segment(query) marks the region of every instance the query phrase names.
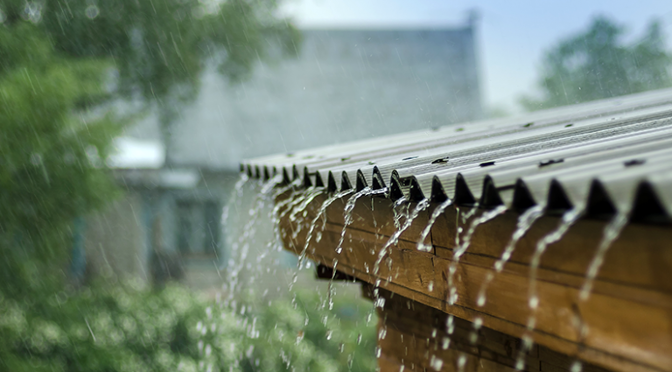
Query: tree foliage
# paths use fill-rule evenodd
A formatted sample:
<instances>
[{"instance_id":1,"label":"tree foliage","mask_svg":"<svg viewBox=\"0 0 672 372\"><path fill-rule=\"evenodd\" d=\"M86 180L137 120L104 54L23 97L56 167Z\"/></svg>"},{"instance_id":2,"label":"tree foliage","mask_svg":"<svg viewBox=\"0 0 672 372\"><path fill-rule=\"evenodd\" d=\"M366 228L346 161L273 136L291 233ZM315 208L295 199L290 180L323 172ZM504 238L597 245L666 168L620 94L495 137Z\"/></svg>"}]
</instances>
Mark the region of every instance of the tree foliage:
<instances>
[{"instance_id":1,"label":"tree foliage","mask_svg":"<svg viewBox=\"0 0 672 372\"><path fill-rule=\"evenodd\" d=\"M26 295L32 285L49 286L64 279L62 272L68 252L68 229L74 218L101 205L112 196L113 187L99 161L108 151L110 140L120 129L119 120L111 113L84 120L74 113L77 106L93 100L105 92L105 71L109 66L108 62L96 58L72 59L55 52L52 44L39 27L29 22L18 22L10 27L0 27L0 158L0 256L0 288L8 295Z\"/></svg>"},{"instance_id":2,"label":"tree foliage","mask_svg":"<svg viewBox=\"0 0 672 372\"><path fill-rule=\"evenodd\" d=\"M665 50L665 39L659 22L654 21L649 24L643 36L629 44L624 41L625 31L624 27L604 17L596 17L585 31L561 41L547 52L543 59L539 84L541 98L522 97L521 103L527 110L532 110L565 105L662 88L672 85L672 54Z\"/></svg>"},{"instance_id":3,"label":"tree foliage","mask_svg":"<svg viewBox=\"0 0 672 372\"><path fill-rule=\"evenodd\" d=\"M119 97L172 109L194 97L201 72L209 61L219 64L221 71L234 80L244 78L259 60L267 60L295 51L296 31L287 23L274 17L275 0L232 0L221 2L207 2L195 0L138 1L44 0L40 1L8 0L0 3L0 189L0 297L29 302L63 290L67 281L73 220L102 206L113 198L116 188L104 166L111 142L130 118L117 115L107 102Z\"/></svg>"},{"instance_id":4,"label":"tree foliage","mask_svg":"<svg viewBox=\"0 0 672 372\"><path fill-rule=\"evenodd\" d=\"M38 2L10 0L4 6L5 25L13 25L22 21L33 22L43 30L58 53L75 58L100 58L112 61L117 73L118 92L147 100L163 99L171 95L190 97L198 86L199 74L208 59L219 65L221 71L234 80L246 77L252 70L256 61L269 59L280 54L288 55L297 52L298 32L285 20L278 19L273 15L278 3L274 0L242 0L214 1L182 0L148 1L122 0L111 2L80 0L49 0Z\"/></svg>"},{"instance_id":5,"label":"tree foliage","mask_svg":"<svg viewBox=\"0 0 672 372\"><path fill-rule=\"evenodd\" d=\"M194 0L137 1L47 0L40 1L8 0L0 3L0 188L0 254L7 257L0 261L0 279L3 283L50 284L63 279L64 262L69 252L69 230L73 219L101 206L112 197L114 188L104 169L104 162L112 139L129 119L117 116L106 102L119 97L162 107L164 123L168 127L175 110L196 95L201 71L209 63L217 63L222 72L233 80L242 79L249 75L257 61L266 61L296 52L297 32L289 23L274 16L275 0L234 0L213 2ZM9 293L22 293L21 285L3 288ZM52 280L34 280L51 275Z\"/></svg>"},{"instance_id":6,"label":"tree foliage","mask_svg":"<svg viewBox=\"0 0 672 372\"><path fill-rule=\"evenodd\" d=\"M325 333L310 332L301 344L289 337L273 340L264 336L277 334L278 324L290 335L294 323L281 323L281 319L299 319L294 308L286 304L272 309L280 311L260 314L269 318L258 326L264 337L249 337L251 320L228 308L212 319L211 305L198 300L186 290L173 286L153 292L109 282L76 289L66 284L73 220L104 205L117 192L104 165L112 141L129 119L116 114L106 103L117 96L160 106L168 111L194 97L200 74L207 63L217 63L221 72L235 81L247 77L257 61L266 61L296 52L297 32L288 24L274 17L274 0L232 0L217 2L190 0L142 1L44 0L40 1L8 0L0 3L0 220L0 370L25 371L169 371L224 370L253 371L260 363L272 370L287 370L280 352L289 351L296 365L309 366L311 370L336 371L341 352L333 347L316 353ZM313 328L318 329L321 316L313 315ZM198 322L207 319L208 328Z\"/></svg>"}]
</instances>

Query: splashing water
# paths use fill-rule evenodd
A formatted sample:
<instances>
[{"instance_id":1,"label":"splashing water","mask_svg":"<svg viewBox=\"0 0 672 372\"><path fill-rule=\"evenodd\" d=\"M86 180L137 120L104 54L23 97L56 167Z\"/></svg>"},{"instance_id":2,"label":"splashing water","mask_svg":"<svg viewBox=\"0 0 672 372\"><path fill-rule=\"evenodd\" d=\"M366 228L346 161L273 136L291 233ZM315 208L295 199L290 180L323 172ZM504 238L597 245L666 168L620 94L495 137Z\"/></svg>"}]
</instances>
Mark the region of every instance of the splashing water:
<instances>
[{"instance_id":1,"label":"splashing water","mask_svg":"<svg viewBox=\"0 0 672 372\"><path fill-rule=\"evenodd\" d=\"M361 190L357 192L349 198L346 204L344 211L344 224L342 230L340 239L338 244L336 248L336 253L340 254L342 251L347 228L353 222L352 213L355 207L357 200L364 196L369 196L374 195L385 194L388 190L385 188L374 190L369 187L366 187Z\"/></svg>"},{"instance_id":2,"label":"splashing water","mask_svg":"<svg viewBox=\"0 0 672 372\"><path fill-rule=\"evenodd\" d=\"M328 208L336 201L341 199L343 203L357 190L349 190L336 194L327 194L324 188L303 188L299 183L281 184L281 178L264 182L241 175L230 198L231 202L227 209L222 210L224 224L228 221L227 217L239 217L233 223L238 223L237 234L226 234L226 238L232 235L230 269L226 272L231 278L223 285L224 291L216 302L225 314L224 308L232 308L234 314L244 320L237 322L246 330L245 337L251 339L259 338L264 331L261 323L254 317L256 313L250 304L242 305L247 301L254 301L265 287L274 283L261 282L261 286L254 282L266 279L265 271L274 276L268 269L268 265L250 265L250 259L257 258L257 249L261 255L274 254L270 249L281 249L283 240L290 247L293 240L296 247L292 248L299 254L298 270L305 268L310 252L319 236L320 226L326 228ZM319 301L323 306L315 311L326 312L334 308L334 300L338 304L331 278L327 296L320 295ZM338 344L344 338L330 322L323 329L321 337L326 342ZM292 344L306 343L309 337L303 330L282 329L285 335L291 339ZM347 342L340 344L339 348L352 366L354 359L354 352L348 351ZM202 342L201 355L215 354L215 348L209 347L207 342ZM280 272L279 278L284 282L292 277L293 269ZM283 360L289 370L294 358L284 350ZM298 305L304 307L304 302L294 294L292 304L296 310ZM215 326L215 321L207 320L201 326L201 331ZM295 239L289 239L301 228L301 243L297 244ZM291 299L291 285L289 294L282 291L280 282L277 288L280 296L290 295L287 301ZM375 343L365 342L360 335L357 341L372 349ZM252 357L251 353L246 353L242 349L239 358ZM311 312L311 322L319 323L322 316L313 317ZM271 218L272 226L264 221L267 211ZM332 263L334 271L342 268L336 260ZM267 306L278 299L271 293ZM234 201L247 206L242 209L235 207ZM309 323L309 315L305 312L304 327ZM276 265L281 261L270 255ZM387 190L378 190L370 194L383 193ZM351 218L357 219L357 215L351 215L350 224L354 223ZM262 296L264 300L268 290L267 288ZM247 199L242 201L243 190ZM230 294L230 300L222 299ZM339 293L341 286L335 285ZM278 229L280 219L283 225ZM355 207L353 199L351 210ZM295 293L299 284L294 286ZM289 274L286 280L283 274ZM384 332L379 337L386 337Z\"/></svg>"},{"instance_id":3,"label":"splashing water","mask_svg":"<svg viewBox=\"0 0 672 372\"><path fill-rule=\"evenodd\" d=\"M302 269L309 246L310 242L312 239L315 228L320 218L324 218L325 225L324 223L321 229L324 229L326 222L326 211L328 207L336 201L354 192L353 188L348 190L342 191L331 196L324 201L321 206L313 220L311 222L309 227L304 246L299 256L298 269Z\"/></svg>"},{"instance_id":4,"label":"splashing water","mask_svg":"<svg viewBox=\"0 0 672 372\"><path fill-rule=\"evenodd\" d=\"M332 311L334 304L333 299L336 294L336 292L335 288L333 284L336 276L338 263L338 259L335 258L332 263L332 275L329 281L327 291L328 296L327 299L328 309Z\"/></svg>"},{"instance_id":5,"label":"splashing water","mask_svg":"<svg viewBox=\"0 0 672 372\"><path fill-rule=\"evenodd\" d=\"M233 190L230 195L228 201L224 207L222 212L222 216L221 221L222 226L227 226L229 219L229 213L231 205L230 201L235 200L236 204L234 206L239 207L242 200L243 195L244 187L250 179L248 175L244 173L242 173L239 179L236 183Z\"/></svg>"},{"instance_id":6,"label":"splashing water","mask_svg":"<svg viewBox=\"0 0 672 372\"><path fill-rule=\"evenodd\" d=\"M408 200L407 196L403 196L396 200L393 204L393 221L394 225L397 230L401 228L401 220L404 216L408 216L410 206L407 204ZM404 206L407 206L406 213L404 213L397 210L400 209Z\"/></svg>"},{"instance_id":7,"label":"splashing water","mask_svg":"<svg viewBox=\"0 0 672 372\"><path fill-rule=\"evenodd\" d=\"M399 223L396 230L388 240L381 250L374 265L373 272L376 276L380 270L380 265L387 254L388 249L393 245L397 243L402 233L411 226L412 222L416 219L421 212L428 208L430 202L426 199L422 199L416 206L412 212L407 211L406 218L403 224ZM373 290L374 309L370 311L367 317L367 325L376 308L384 308L386 300L380 294L379 288L381 283L379 278L375 283ZM396 212L396 208L406 203L407 199L403 196L394 203L395 214ZM379 340L385 337L386 333L386 329L378 334ZM400 221L401 217L394 216L396 221ZM391 277L387 277L387 282L391 281Z\"/></svg>"},{"instance_id":8,"label":"splashing water","mask_svg":"<svg viewBox=\"0 0 672 372\"><path fill-rule=\"evenodd\" d=\"M497 273L501 273L504 267L511 257L519 240L523 237L532 226L536 220L542 216L545 208L542 205L538 205L528 209L524 213L519 216L516 229L505 247L503 252L499 260L495 262L494 268ZM485 305L486 301L486 295L488 286L495 277L495 273L490 270L482 284L477 299L477 306L481 307Z\"/></svg>"},{"instance_id":9,"label":"splashing water","mask_svg":"<svg viewBox=\"0 0 672 372\"><path fill-rule=\"evenodd\" d=\"M539 300L536 291L536 280L541 258L548 246L560 240L574 223L580 219L584 212L584 208L574 208L564 213L560 222L556 229L549 233L540 240L538 242L531 260L530 266L529 291L528 304L531 310L537 310Z\"/></svg>"},{"instance_id":10,"label":"splashing water","mask_svg":"<svg viewBox=\"0 0 672 372\"><path fill-rule=\"evenodd\" d=\"M581 362L577 360L573 362L570 368L570 372L581 372L583 368L583 366Z\"/></svg>"},{"instance_id":11,"label":"splashing water","mask_svg":"<svg viewBox=\"0 0 672 372\"><path fill-rule=\"evenodd\" d=\"M407 216L403 224L399 226L379 252L378 257L374 265L373 273L377 275L380 269L380 265L387 254L388 249L393 245L397 245L400 235L410 227L412 223L419 215L423 211L429 207L429 199L424 199L419 201L413 211L409 214ZM401 198L401 200L405 198Z\"/></svg>"},{"instance_id":12,"label":"splashing water","mask_svg":"<svg viewBox=\"0 0 672 372\"><path fill-rule=\"evenodd\" d=\"M467 356L463 353L461 353L461 354L458 358L457 363L458 371L464 371L466 364L467 360Z\"/></svg>"},{"instance_id":13,"label":"splashing water","mask_svg":"<svg viewBox=\"0 0 672 372\"><path fill-rule=\"evenodd\" d=\"M291 223L295 223L296 227L293 229L292 238L296 239L298 235L302 230L303 222L304 218L307 216L307 212L306 208L316 197L324 193L324 188L315 189L317 188L310 188L303 192L297 199L302 200L298 203L293 203L292 211L289 214L289 220Z\"/></svg>"},{"instance_id":14,"label":"splashing water","mask_svg":"<svg viewBox=\"0 0 672 372\"><path fill-rule=\"evenodd\" d=\"M459 262L461 258L466 252L470 245L472 236L478 226L491 220L502 214L506 211L506 206L500 205L494 209L483 212L480 216L472 221L462 240L461 244L454 250L452 259L449 267L448 280L448 284L449 292L448 301L450 305L454 305L458 298L457 289L454 283L454 274L456 273Z\"/></svg>"},{"instance_id":15,"label":"splashing water","mask_svg":"<svg viewBox=\"0 0 672 372\"><path fill-rule=\"evenodd\" d=\"M342 251L346 233L347 227L352 224L353 220L352 214L356 204L357 200L364 196L371 196L375 195L386 194L388 189L384 188L374 190L369 187L365 187L365 188L354 194L347 200L344 210L344 224L341 233L340 239L335 252L340 255ZM332 266L332 276L329 281L328 286L328 306L330 310L333 308L333 299L336 294L335 288L333 284L337 271L338 259L334 259Z\"/></svg>"},{"instance_id":16,"label":"splashing water","mask_svg":"<svg viewBox=\"0 0 672 372\"><path fill-rule=\"evenodd\" d=\"M585 301L589 298L594 281L604 260L606 254L612 244L618 237L628 221L628 213L619 213L604 227L603 236L599 244L595 255L591 262L587 272L586 279L580 293L579 298L580 300Z\"/></svg>"},{"instance_id":17,"label":"splashing water","mask_svg":"<svg viewBox=\"0 0 672 372\"><path fill-rule=\"evenodd\" d=\"M538 307L539 301L536 289L537 274L541 258L549 245L559 241L574 224L582 217L585 210L583 206L579 206L565 212L562 217L557 227L538 241L530 264L529 287L528 305L531 311L527 324L527 333L521 338L523 342L516 361L516 369L521 371L524 366L525 354L533 347L533 340L531 335L536 325L536 311Z\"/></svg>"},{"instance_id":18,"label":"splashing water","mask_svg":"<svg viewBox=\"0 0 672 372\"><path fill-rule=\"evenodd\" d=\"M434 371L441 371L444 363L442 359L439 358L434 355L433 354L430 361L430 365Z\"/></svg>"},{"instance_id":19,"label":"splashing water","mask_svg":"<svg viewBox=\"0 0 672 372\"><path fill-rule=\"evenodd\" d=\"M435 208L429 220L427 226L423 230L421 234L420 238L418 242L417 249L424 252L430 252L432 248L432 244L425 244L426 240L430 233L433 226L440 215L444 213L447 208L452 204L452 199L448 199Z\"/></svg>"},{"instance_id":20,"label":"splashing water","mask_svg":"<svg viewBox=\"0 0 672 372\"><path fill-rule=\"evenodd\" d=\"M322 193L322 189L320 188L311 187L306 189L296 189L296 182L278 189L273 196L273 200L276 201L278 197L287 191L291 190L290 196L276 203L270 215L271 218L274 223L278 222L285 216L289 214L291 222L297 222L297 215L304 210L307 204L306 200L311 197L313 198Z\"/></svg>"},{"instance_id":21,"label":"splashing water","mask_svg":"<svg viewBox=\"0 0 672 372\"><path fill-rule=\"evenodd\" d=\"M229 266L230 266L228 282L228 300L233 300L237 291L243 288L240 282L240 275L244 267L244 263L249 253L250 247L250 243L256 231L256 223L260 216L267 202L272 190L282 182L282 176L277 176L259 185L261 191L256 195L251 208L248 213L250 218L243 228L238 240L231 245L231 253L236 256L237 260L229 260ZM242 195L242 188L245 182L245 176L239 181Z\"/></svg>"},{"instance_id":22,"label":"splashing water","mask_svg":"<svg viewBox=\"0 0 672 372\"><path fill-rule=\"evenodd\" d=\"M297 198L300 202L296 202L292 203L294 206L289 214L289 218L291 222L296 222L299 214L305 212L308 205L318 196L324 193L324 188L319 188L311 187L303 191L302 197Z\"/></svg>"},{"instance_id":23,"label":"splashing water","mask_svg":"<svg viewBox=\"0 0 672 372\"><path fill-rule=\"evenodd\" d=\"M276 229L277 241L282 241L280 225L280 221L284 216L288 215L288 222L294 225L292 229L292 239L296 239L302 228L304 218L307 216L307 207L316 197L324 193L324 188L309 188L293 197L294 201L287 204L288 206L284 211L284 213L278 214L277 210L274 212L273 223ZM308 248L316 222L329 205L339 198L328 198L327 202L323 203L322 207L310 225L304 246L298 256L297 269L294 271L292 279L289 284L289 290L291 291L294 285L298 280L299 271L303 269ZM277 203L276 207L281 203Z\"/></svg>"}]
</instances>

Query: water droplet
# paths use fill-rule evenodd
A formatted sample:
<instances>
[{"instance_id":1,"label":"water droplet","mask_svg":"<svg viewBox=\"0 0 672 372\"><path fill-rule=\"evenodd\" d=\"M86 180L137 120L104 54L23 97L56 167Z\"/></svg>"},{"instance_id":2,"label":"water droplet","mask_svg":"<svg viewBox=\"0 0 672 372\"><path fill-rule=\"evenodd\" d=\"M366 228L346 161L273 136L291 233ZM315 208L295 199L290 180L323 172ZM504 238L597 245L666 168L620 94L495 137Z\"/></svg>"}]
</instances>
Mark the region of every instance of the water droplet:
<instances>
[{"instance_id":1,"label":"water droplet","mask_svg":"<svg viewBox=\"0 0 672 372\"><path fill-rule=\"evenodd\" d=\"M361 344L362 339L362 335L360 332L357 337L357 344Z\"/></svg>"},{"instance_id":2,"label":"water droplet","mask_svg":"<svg viewBox=\"0 0 672 372\"><path fill-rule=\"evenodd\" d=\"M532 309L536 309L538 306L539 302L539 298L535 295L533 295L533 296L529 298L529 307Z\"/></svg>"},{"instance_id":3,"label":"water droplet","mask_svg":"<svg viewBox=\"0 0 672 372\"><path fill-rule=\"evenodd\" d=\"M474 320L474 321L473 325L474 329L478 330L479 329L482 327L483 322L482 318L478 317Z\"/></svg>"},{"instance_id":4,"label":"water droplet","mask_svg":"<svg viewBox=\"0 0 672 372\"><path fill-rule=\"evenodd\" d=\"M442 369L443 365L443 360L433 355L430 361L430 364L432 368L436 371L440 371Z\"/></svg>"},{"instance_id":5,"label":"water droplet","mask_svg":"<svg viewBox=\"0 0 672 372\"><path fill-rule=\"evenodd\" d=\"M331 340L333 333L333 331L329 330L327 330L326 334L326 338L327 340Z\"/></svg>"},{"instance_id":6,"label":"water droplet","mask_svg":"<svg viewBox=\"0 0 672 372\"><path fill-rule=\"evenodd\" d=\"M570 368L570 371L573 372L581 372L582 370L582 363L579 361L577 360L573 362Z\"/></svg>"},{"instance_id":7,"label":"water droplet","mask_svg":"<svg viewBox=\"0 0 672 372\"><path fill-rule=\"evenodd\" d=\"M521 358L516 359L515 368L517 371L521 371L524 369L525 363Z\"/></svg>"},{"instance_id":8,"label":"water droplet","mask_svg":"<svg viewBox=\"0 0 672 372\"><path fill-rule=\"evenodd\" d=\"M210 344L209 344L205 346L205 356L208 357L210 356L212 352L212 348Z\"/></svg>"},{"instance_id":9,"label":"water droplet","mask_svg":"<svg viewBox=\"0 0 672 372\"><path fill-rule=\"evenodd\" d=\"M461 370L465 367L467 360L467 359L466 355L463 354L459 356L457 363L459 369Z\"/></svg>"},{"instance_id":10,"label":"water droplet","mask_svg":"<svg viewBox=\"0 0 672 372\"><path fill-rule=\"evenodd\" d=\"M85 13L85 15L90 19L94 19L98 16L100 12L98 7L95 5L90 5L86 8Z\"/></svg>"}]
</instances>

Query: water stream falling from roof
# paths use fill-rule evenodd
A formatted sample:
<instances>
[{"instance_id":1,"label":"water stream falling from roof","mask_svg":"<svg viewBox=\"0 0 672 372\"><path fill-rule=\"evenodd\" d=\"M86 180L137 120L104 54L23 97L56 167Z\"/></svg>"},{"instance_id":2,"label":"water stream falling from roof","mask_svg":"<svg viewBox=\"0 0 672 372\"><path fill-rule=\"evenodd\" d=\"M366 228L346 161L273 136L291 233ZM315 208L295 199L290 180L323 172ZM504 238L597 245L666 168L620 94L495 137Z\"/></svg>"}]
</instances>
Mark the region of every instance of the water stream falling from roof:
<instances>
[{"instance_id":1,"label":"water stream falling from roof","mask_svg":"<svg viewBox=\"0 0 672 372\"><path fill-rule=\"evenodd\" d=\"M478 226L489 221L506 212L506 206L501 205L491 210L486 210L478 217L472 220L470 225L461 240L460 244L454 250L451 262L448 269L448 302L451 306L455 304L458 298L457 289L454 282L454 277L458 267L461 258L466 252L470 246L473 235Z\"/></svg>"},{"instance_id":2,"label":"water stream falling from roof","mask_svg":"<svg viewBox=\"0 0 672 372\"><path fill-rule=\"evenodd\" d=\"M623 229L627 224L629 220L629 213L620 210L605 226L602 237L599 243L595 254L589 265L584 283L579 293L578 299L583 302L588 300L590 296L594 282L604 261L606 254L613 243L620 235ZM576 314L576 322L578 339L580 343L584 342L588 332L588 328L579 314ZM583 365L577 358L572 364L570 368L570 372L581 372Z\"/></svg>"},{"instance_id":3,"label":"water stream falling from roof","mask_svg":"<svg viewBox=\"0 0 672 372\"><path fill-rule=\"evenodd\" d=\"M316 326L324 332L322 336L330 343L336 343L337 353L348 353L342 357L352 367L354 362L367 363L373 350L362 353L359 348L353 349L355 342L366 350L375 346L374 334L370 326L356 325L361 331L349 340L337 325L341 323L342 312L357 303L336 295L337 284L332 275L327 293L317 291L316 303L322 305L305 313L304 308L315 306L306 302L306 293L316 293L305 288L320 282L302 281L295 286L300 271L311 268L312 262L307 262L311 242L319 238L320 224L323 231L327 221L327 210L335 202L353 194L356 190L349 190L334 194L326 195L326 189L314 187L303 188L299 181L284 185L280 176L265 182L253 180L242 174L234 188L228 204L223 210L222 220L233 238L228 240L230 255L227 270L228 278L223 285L224 291L218 298L217 303L224 317L225 309L230 309L245 322L241 324L248 340L263 338L268 325L263 325L264 318L259 315L268 313L262 308L289 305L300 312L296 315L304 318L293 329L283 324L281 337L289 336L286 331L296 332L292 342L298 349L314 347ZM283 270L283 266L289 257L281 254L283 241L300 257L294 270ZM294 351L287 350L280 356L288 369L303 368L295 364L301 357ZM198 332L209 332L218 320L208 312L200 324ZM249 359L264 351L256 349L241 352L240 360ZM198 352L204 356L214 351L208 341L203 341ZM340 269L338 261L323 263L333 267L333 273ZM277 285L278 293L267 296L270 288L264 287ZM234 209L238 211L235 221L229 221ZM375 190L367 194L383 193L387 190ZM246 202L240 201L244 197L248 197ZM270 224L265 219L267 213ZM360 357L355 356L355 349Z\"/></svg>"},{"instance_id":4,"label":"water stream falling from roof","mask_svg":"<svg viewBox=\"0 0 672 372\"><path fill-rule=\"evenodd\" d=\"M494 271L489 271L479 290L479 293L477 297L477 306L482 307L485 305L487 299L486 295L488 286L494 278L496 274L501 273L507 263L511 257L519 240L523 237L532 226L536 220L542 216L545 209L543 205L537 205L528 209L519 216L516 228L512 236L505 247L500 257L494 264Z\"/></svg>"},{"instance_id":5,"label":"water stream falling from roof","mask_svg":"<svg viewBox=\"0 0 672 372\"><path fill-rule=\"evenodd\" d=\"M537 274L541 259L549 245L558 242L566 233L583 215L584 209L578 206L577 208L571 209L564 213L558 226L552 231L538 241L530 263L529 286L528 306L533 310L537 310L539 301L536 286L537 288Z\"/></svg>"},{"instance_id":6,"label":"water stream falling from roof","mask_svg":"<svg viewBox=\"0 0 672 372\"><path fill-rule=\"evenodd\" d=\"M352 214L356 204L357 200L365 196L369 196L385 194L387 192L387 188L374 190L370 187L366 187L361 190L357 192L349 198L345 206L344 211L344 222L339 242L335 250L337 254L341 254L346 233L347 227L352 224L353 220Z\"/></svg>"},{"instance_id":7,"label":"water stream falling from roof","mask_svg":"<svg viewBox=\"0 0 672 372\"><path fill-rule=\"evenodd\" d=\"M535 328L536 324L536 313L539 303L539 298L537 292L537 274L541 259L549 245L559 241L566 233L583 215L585 210L583 206L579 206L565 212L556 228L547 234L537 242L530 264L528 305L530 309L530 313L526 327L526 334L521 337L522 341L522 345L516 360L515 366L517 370L523 370L525 362L525 354L533 347L533 339L531 335Z\"/></svg>"},{"instance_id":8,"label":"water stream falling from roof","mask_svg":"<svg viewBox=\"0 0 672 372\"><path fill-rule=\"evenodd\" d=\"M432 244L426 244L426 240L430 233L432 228L436 222L437 219L445 212L447 208L453 204L452 199L447 199L434 209L433 213L430 217L426 226L423 230L417 244L417 250L425 252L430 252L432 248Z\"/></svg>"},{"instance_id":9,"label":"water stream falling from roof","mask_svg":"<svg viewBox=\"0 0 672 372\"><path fill-rule=\"evenodd\" d=\"M227 288L229 300L233 300L242 288L239 287L240 281L240 274L244 267L244 263L249 253L251 240L255 233L256 229L256 224L263 210L267 203L272 202L268 200L272 190L282 181L282 177L275 177L259 185L260 192L255 197L252 203L252 208L247 212L250 218L243 228L238 240L231 245L232 254L238 257L238 262L232 260L228 270L228 274ZM240 180L242 196L242 188L246 181Z\"/></svg>"},{"instance_id":10,"label":"water stream falling from roof","mask_svg":"<svg viewBox=\"0 0 672 372\"><path fill-rule=\"evenodd\" d=\"M296 222L297 228L293 231L292 236L295 239L302 230L303 223L301 223L306 216L308 211L306 209L309 204L318 196L324 193L324 189L311 187L305 190L302 195L298 198L300 202L293 205L289 214L289 218L290 222Z\"/></svg>"},{"instance_id":11,"label":"water stream falling from roof","mask_svg":"<svg viewBox=\"0 0 672 372\"><path fill-rule=\"evenodd\" d=\"M258 192L248 213L249 219L243 227L239 239L232 244L232 250L242 259L239 263L230 261L229 268L230 275L228 293L235 309L236 303L232 295L248 289L240 277L246 257L253 253L250 243L256 232L256 225L267 206L272 205L270 214L277 240L301 241L299 247L292 247L298 254L298 261L289 288L291 293L300 271L305 268L312 242L319 241L327 223L327 211L337 201L348 197L343 209L343 224L337 244L334 248L336 255L331 261L321 263L332 268L328 284L327 293L322 306L325 310L333 310L336 291L334 284L337 274L344 271L338 259L345 249L351 253L354 247L346 241L348 230L355 221L355 210L363 197L388 194L387 188L374 190L368 187L356 192L352 189L330 194L323 188L312 187L302 188L299 180L284 186L281 178L276 177L268 181L255 183ZM380 291L381 283L393 281L391 248L398 244L401 236L431 204L427 198L412 204L405 196L391 204L395 229L376 254L372 273L376 278L372 293L374 304L371 315L376 309L385 307L385 299ZM532 348L539 300L537 289L537 278L541 259L549 246L559 241L566 233L583 215L585 210L582 205L564 213L558 225L536 243L534 252L530 260L528 306L531 312L526 325L526 332L522 337L522 345L515 360L515 369L520 370L524 369L526 353ZM455 247L448 267L446 300L450 306L459 302L456 278L462 257L468 252L478 227L496 218L506 212L506 207L502 205L490 210L479 209L477 205L465 213L457 208ZM518 217L516 227L499 257L480 285L475 304L481 308L486 305L488 287L498 274L502 272L514 253L516 246L545 211L545 205L537 205L528 209ZM595 279L609 249L627 223L630 216L626 213L618 213L604 228L603 235L587 271L585 281L579 293L579 301L588 300ZM417 251L431 252L433 244L427 241L436 222L453 204L452 200L448 199L433 209L417 241ZM469 343L473 346L477 345L484 319L477 317L472 322L473 327L468 336ZM455 328L454 316L449 314L447 318L446 335L439 346L444 350L450 347L452 334ZM234 188L231 200L242 198L244 187L251 182L244 174ZM457 371L465 371L468 359L467 354L459 352L454 361ZM428 355L429 367L434 370L441 370L445 364L437 355ZM257 318L251 318L247 326L249 338L259 337ZM329 326L324 337L329 341L338 329ZM579 372L583 365L577 359L570 368L574 372ZM378 341L386 337L387 327L378 328ZM230 205L223 210L223 224L228 221ZM584 334L588 331L582 323L578 326L580 333ZM240 311L243 315L250 310L241 305ZM303 333L296 337L297 344L303 341ZM207 353L208 345L203 345L200 353ZM430 281L428 285L429 293L433 290L434 283ZM380 271L385 262L390 270ZM326 327L328 322L326 317L321 319ZM371 212L375 208L372 199ZM210 325L206 322L202 329Z\"/></svg>"},{"instance_id":12,"label":"water stream falling from roof","mask_svg":"<svg viewBox=\"0 0 672 372\"><path fill-rule=\"evenodd\" d=\"M306 258L307 252L314 233L315 228L319 220L322 219L325 223L321 226L323 231L326 224L326 212L328 207L336 201L344 197L353 193L355 189L350 189L348 190L342 191L331 195L323 202L309 226L304 246L299 256L298 267L300 270Z\"/></svg>"},{"instance_id":13,"label":"water stream falling from roof","mask_svg":"<svg viewBox=\"0 0 672 372\"><path fill-rule=\"evenodd\" d=\"M627 213L623 212L618 212L605 227L604 229L602 238L599 244L595 255L591 262L587 272L586 279L579 294L579 298L582 302L588 300L592 289L593 283L604 261L605 256L612 244L619 236L622 230L628 222L629 217Z\"/></svg>"},{"instance_id":14,"label":"water stream falling from roof","mask_svg":"<svg viewBox=\"0 0 672 372\"><path fill-rule=\"evenodd\" d=\"M378 257L374 265L373 274L378 275L382 260L388 255L388 251L391 246L397 244L402 233L408 229L412 224L412 223L420 214L422 212L429 207L429 199L423 199L417 203L412 212L408 213L403 224L398 226L396 230L381 249L378 255ZM388 283L392 279L388 278Z\"/></svg>"}]
</instances>

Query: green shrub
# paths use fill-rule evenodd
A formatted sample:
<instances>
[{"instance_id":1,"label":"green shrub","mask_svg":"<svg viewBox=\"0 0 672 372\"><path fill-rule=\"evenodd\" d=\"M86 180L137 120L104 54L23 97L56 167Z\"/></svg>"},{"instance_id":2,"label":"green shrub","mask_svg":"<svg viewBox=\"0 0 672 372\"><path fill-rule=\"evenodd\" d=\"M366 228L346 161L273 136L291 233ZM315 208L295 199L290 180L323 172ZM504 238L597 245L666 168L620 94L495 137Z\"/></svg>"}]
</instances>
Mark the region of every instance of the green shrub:
<instances>
[{"instance_id":1,"label":"green shrub","mask_svg":"<svg viewBox=\"0 0 672 372\"><path fill-rule=\"evenodd\" d=\"M185 289L173 284L158 292L143 291L132 285L97 285L73 295L61 292L20 302L9 299L0 300L0 359L10 371L156 371L197 370L197 363L199 359L198 336L195 325L202 316L205 304L198 300ZM224 338L242 338L242 332L239 326L234 322L223 324L227 331Z\"/></svg>"},{"instance_id":2,"label":"green shrub","mask_svg":"<svg viewBox=\"0 0 672 372\"><path fill-rule=\"evenodd\" d=\"M334 297L334 309L329 311L324 299L315 291L299 291L293 300L276 300L269 304L253 304L247 317L253 323L248 334L253 338L255 349L250 358L261 368L246 369L246 371L373 371L376 367L374 352L376 341L376 319L366 320L374 306L365 300L344 295Z\"/></svg>"},{"instance_id":3,"label":"green shrub","mask_svg":"<svg viewBox=\"0 0 672 372\"><path fill-rule=\"evenodd\" d=\"M272 306L224 304L200 299L184 287L172 283L159 291L147 291L132 283L113 285L98 284L74 293L61 292L23 297L23 301L0 296L0 370L17 371L85 371L89 372L144 371L370 371L376 368L372 350L375 346L375 319L367 323L365 311L356 301L337 297L333 311L324 309L317 294L304 292L298 294L295 301L276 300Z\"/></svg>"}]
</instances>

